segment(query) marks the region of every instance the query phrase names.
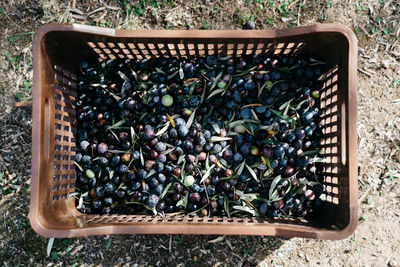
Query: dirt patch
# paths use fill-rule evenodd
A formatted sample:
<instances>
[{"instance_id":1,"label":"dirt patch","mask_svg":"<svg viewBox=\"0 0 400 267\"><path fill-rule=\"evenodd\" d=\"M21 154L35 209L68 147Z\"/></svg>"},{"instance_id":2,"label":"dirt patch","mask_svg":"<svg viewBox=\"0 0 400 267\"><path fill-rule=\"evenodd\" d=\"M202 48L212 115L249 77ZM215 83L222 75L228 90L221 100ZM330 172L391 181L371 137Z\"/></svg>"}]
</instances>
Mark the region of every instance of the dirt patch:
<instances>
[{"instance_id":1,"label":"dirt patch","mask_svg":"<svg viewBox=\"0 0 400 267\"><path fill-rule=\"evenodd\" d=\"M74 1L62 2L44 0L40 1L12 1L0 4L1 47L0 64L0 186L2 193L0 203L1 224L0 231L0 261L9 266L43 264L87 264L122 265L126 263L156 266L202 266L206 265L223 266L243 265L278 266L308 265L337 266L345 262L350 265L400 266L400 261L400 178L400 121L399 116L400 100L400 25L400 5L395 1L346 1L342 0L322 1L269 1L265 0L225 2L221 1L184 1L184 4L152 0L142 1L143 5L127 1L77 1L76 6L71 6ZM359 70L358 117L360 209L359 227L351 237L341 241L323 241L294 238L290 239L263 237L159 235L120 235L56 240L50 257L46 257L47 239L40 237L33 232L27 219L29 198L31 133L31 107L15 107L16 102L30 97L32 76L31 61L31 44L32 32L41 24L52 22L70 22L118 28L141 29L239 29L248 18L256 22L256 29L281 28L325 22L343 23L355 31L359 40L358 66Z\"/></svg>"}]
</instances>

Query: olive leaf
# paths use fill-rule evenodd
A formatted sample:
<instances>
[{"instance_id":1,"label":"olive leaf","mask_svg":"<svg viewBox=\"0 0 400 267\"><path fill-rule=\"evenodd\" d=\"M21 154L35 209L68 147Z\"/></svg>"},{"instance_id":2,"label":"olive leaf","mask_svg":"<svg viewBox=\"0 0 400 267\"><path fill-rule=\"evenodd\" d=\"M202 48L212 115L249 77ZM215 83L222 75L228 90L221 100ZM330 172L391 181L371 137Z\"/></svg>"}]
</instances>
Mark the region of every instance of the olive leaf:
<instances>
[{"instance_id":1,"label":"olive leaf","mask_svg":"<svg viewBox=\"0 0 400 267\"><path fill-rule=\"evenodd\" d=\"M145 178L146 179L150 177L156 173L157 172L153 169L152 168Z\"/></svg>"},{"instance_id":2,"label":"olive leaf","mask_svg":"<svg viewBox=\"0 0 400 267\"><path fill-rule=\"evenodd\" d=\"M213 164L206 172L203 176L200 182L201 183L209 177L213 168L215 167L215 164Z\"/></svg>"},{"instance_id":3,"label":"olive leaf","mask_svg":"<svg viewBox=\"0 0 400 267\"><path fill-rule=\"evenodd\" d=\"M127 120L128 119L123 119L114 124L110 126L106 129L106 131L112 129L120 128Z\"/></svg>"},{"instance_id":4,"label":"olive leaf","mask_svg":"<svg viewBox=\"0 0 400 267\"><path fill-rule=\"evenodd\" d=\"M47 257L49 257L51 253L52 248L54 243L55 238L50 238L48 242L47 249Z\"/></svg>"},{"instance_id":5,"label":"olive leaf","mask_svg":"<svg viewBox=\"0 0 400 267\"><path fill-rule=\"evenodd\" d=\"M135 80L137 81L137 73L133 70L131 68L131 73Z\"/></svg>"},{"instance_id":6,"label":"olive leaf","mask_svg":"<svg viewBox=\"0 0 400 267\"><path fill-rule=\"evenodd\" d=\"M192 95L196 86L197 82L197 80L193 81L190 85L189 90L189 95Z\"/></svg>"},{"instance_id":7,"label":"olive leaf","mask_svg":"<svg viewBox=\"0 0 400 267\"><path fill-rule=\"evenodd\" d=\"M170 124L169 120L164 126L163 128L158 131L155 135L156 136L160 136L168 130Z\"/></svg>"},{"instance_id":8,"label":"olive leaf","mask_svg":"<svg viewBox=\"0 0 400 267\"><path fill-rule=\"evenodd\" d=\"M189 129L191 126L194 120L196 111L198 107L196 107L193 111L188 120L186 124L186 127Z\"/></svg>"},{"instance_id":9,"label":"olive leaf","mask_svg":"<svg viewBox=\"0 0 400 267\"><path fill-rule=\"evenodd\" d=\"M244 160L241 164L236 167L235 172L237 176L240 176L242 173L244 169L245 163L245 162Z\"/></svg>"},{"instance_id":10,"label":"olive leaf","mask_svg":"<svg viewBox=\"0 0 400 267\"><path fill-rule=\"evenodd\" d=\"M118 154L122 154L129 153L129 151L117 150L108 150L108 152Z\"/></svg>"},{"instance_id":11,"label":"olive leaf","mask_svg":"<svg viewBox=\"0 0 400 267\"><path fill-rule=\"evenodd\" d=\"M211 85L210 89L211 91L214 87L215 89L215 87L221 78L223 73L223 71L221 71L216 77L212 85ZM224 90L223 88L222 90Z\"/></svg>"},{"instance_id":12,"label":"olive leaf","mask_svg":"<svg viewBox=\"0 0 400 267\"><path fill-rule=\"evenodd\" d=\"M279 107L279 109L280 111L284 109L289 105L290 105L290 103L296 98L292 98L286 102Z\"/></svg>"},{"instance_id":13,"label":"olive leaf","mask_svg":"<svg viewBox=\"0 0 400 267\"><path fill-rule=\"evenodd\" d=\"M248 165L246 163L245 165L249 172L256 181L259 181L257 176L253 169Z\"/></svg>"},{"instance_id":14,"label":"olive leaf","mask_svg":"<svg viewBox=\"0 0 400 267\"><path fill-rule=\"evenodd\" d=\"M73 197L81 194L78 192L71 192L70 194L69 192L69 197Z\"/></svg>"},{"instance_id":15,"label":"olive leaf","mask_svg":"<svg viewBox=\"0 0 400 267\"><path fill-rule=\"evenodd\" d=\"M257 121L249 119L242 119L244 120L240 120L234 121L228 124L228 128L230 129L234 128L234 127L239 125L243 125L248 122L253 123L257 123Z\"/></svg>"},{"instance_id":16,"label":"olive leaf","mask_svg":"<svg viewBox=\"0 0 400 267\"><path fill-rule=\"evenodd\" d=\"M324 151L321 149L314 149L316 150L312 150L306 151L302 154L310 156L315 156L319 154L322 154Z\"/></svg>"},{"instance_id":17,"label":"olive leaf","mask_svg":"<svg viewBox=\"0 0 400 267\"><path fill-rule=\"evenodd\" d=\"M229 204L229 200L227 196L225 194L224 196L224 209L228 217L230 217Z\"/></svg>"},{"instance_id":18,"label":"olive leaf","mask_svg":"<svg viewBox=\"0 0 400 267\"><path fill-rule=\"evenodd\" d=\"M253 215L254 216L259 217L259 213L254 209L248 206L242 206L236 205L232 207L233 209L249 213Z\"/></svg>"},{"instance_id":19,"label":"olive leaf","mask_svg":"<svg viewBox=\"0 0 400 267\"><path fill-rule=\"evenodd\" d=\"M140 160L143 167L144 165L144 158L142 150L142 147L140 147Z\"/></svg>"},{"instance_id":20,"label":"olive leaf","mask_svg":"<svg viewBox=\"0 0 400 267\"><path fill-rule=\"evenodd\" d=\"M291 71L290 68L284 67L280 67L278 68L277 69L277 70L282 72L289 73L290 75Z\"/></svg>"},{"instance_id":21,"label":"olive leaf","mask_svg":"<svg viewBox=\"0 0 400 267\"><path fill-rule=\"evenodd\" d=\"M295 120L288 116L281 113L281 112L271 109L269 110L279 117L284 120L290 123L296 124L297 122Z\"/></svg>"},{"instance_id":22,"label":"olive leaf","mask_svg":"<svg viewBox=\"0 0 400 267\"><path fill-rule=\"evenodd\" d=\"M276 176L278 177L275 177L271 184L269 191L269 198L270 200L273 199L273 193L276 186L282 179L280 175Z\"/></svg>"},{"instance_id":23,"label":"olive leaf","mask_svg":"<svg viewBox=\"0 0 400 267\"><path fill-rule=\"evenodd\" d=\"M117 72L118 74L124 81L129 82L130 82L130 80L123 72L119 71Z\"/></svg>"},{"instance_id":24,"label":"olive leaf","mask_svg":"<svg viewBox=\"0 0 400 267\"><path fill-rule=\"evenodd\" d=\"M309 65L314 65L325 64L327 64L323 62L316 59L310 57L309 60L311 64Z\"/></svg>"},{"instance_id":25,"label":"olive leaf","mask_svg":"<svg viewBox=\"0 0 400 267\"><path fill-rule=\"evenodd\" d=\"M216 95L223 92L225 89L216 89L218 90L214 90L207 98L208 99L214 96L215 95Z\"/></svg>"},{"instance_id":26,"label":"olive leaf","mask_svg":"<svg viewBox=\"0 0 400 267\"><path fill-rule=\"evenodd\" d=\"M259 194L257 193L245 193L239 190L236 190L235 193L239 196L241 200L252 201L259 198Z\"/></svg>"},{"instance_id":27,"label":"olive leaf","mask_svg":"<svg viewBox=\"0 0 400 267\"><path fill-rule=\"evenodd\" d=\"M205 165L205 169L208 170L210 169L209 160L209 155L208 153L206 158Z\"/></svg>"},{"instance_id":28,"label":"olive leaf","mask_svg":"<svg viewBox=\"0 0 400 267\"><path fill-rule=\"evenodd\" d=\"M162 193L159 198L159 199L163 199L167 193L170 188L172 184L172 182L170 182L164 189Z\"/></svg>"},{"instance_id":29,"label":"olive leaf","mask_svg":"<svg viewBox=\"0 0 400 267\"><path fill-rule=\"evenodd\" d=\"M219 134L220 134L221 129L220 128L218 124L217 123L213 123L212 126L218 135Z\"/></svg>"},{"instance_id":30,"label":"olive leaf","mask_svg":"<svg viewBox=\"0 0 400 267\"><path fill-rule=\"evenodd\" d=\"M312 158L311 158L309 162L312 163L316 163L327 162L327 159L323 158L321 158L316 156Z\"/></svg>"},{"instance_id":31,"label":"olive leaf","mask_svg":"<svg viewBox=\"0 0 400 267\"><path fill-rule=\"evenodd\" d=\"M167 76L167 80L169 80L173 78L177 75L179 71L178 70L173 73Z\"/></svg>"},{"instance_id":32,"label":"olive leaf","mask_svg":"<svg viewBox=\"0 0 400 267\"><path fill-rule=\"evenodd\" d=\"M180 79L183 80L184 78L184 72L181 66L180 65L179 71Z\"/></svg>"},{"instance_id":33,"label":"olive leaf","mask_svg":"<svg viewBox=\"0 0 400 267\"><path fill-rule=\"evenodd\" d=\"M188 197L188 192L185 196L181 196L183 197L176 203L176 206L184 206L186 209Z\"/></svg>"},{"instance_id":34,"label":"olive leaf","mask_svg":"<svg viewBox=\"0 0 400 267\"><path fill-rule=\"evenodd\" d=\"M247 74L253 70L257 68L257 66L255 66L251 68L236 74L232 75L232 77L239 77L243 76Z\"/></svg>"},{"instance_id":35,"label":"olive leaf","mask_svg":"<svg viewBox=\"0 0 400 267\"><path fill-rule=\"evenodd\" d=\"M157 68L155 68L157 72L162 74L166 74L162 69L155 67Z\"/></svg>"},{"instance_id":36,"label":"olive leaf","mask_svg":"<svg viewBox=\"0 0 400 267\"><path fill-rule=\"evenodd\" d=\"M203 92L202 93L200 103L202 104L204 100L206 89L206 83L204 82Z\"/></svg>"},{"instance_id":37,"label":"olive leaf","mask_svg":"<svg viewBox=\"0 0 400 267\"><path fill-rule=\"evenodd\" d=\"M75 160L74 163L78 168L81 172L84 172L84 170L81 165L79 165Z\"/></svg>"},{"instance_id":38,"label":"olive leaf","mask_svg":"<svg viewBox=\"0 0 400 267\"><path fill-rule=\"evenodd\" d=\"M208 140L209 142L213 142L228 141L233 139L230 137L223 137L217 136L213 136L209 139Z\"/></svg>"}]
</instances>

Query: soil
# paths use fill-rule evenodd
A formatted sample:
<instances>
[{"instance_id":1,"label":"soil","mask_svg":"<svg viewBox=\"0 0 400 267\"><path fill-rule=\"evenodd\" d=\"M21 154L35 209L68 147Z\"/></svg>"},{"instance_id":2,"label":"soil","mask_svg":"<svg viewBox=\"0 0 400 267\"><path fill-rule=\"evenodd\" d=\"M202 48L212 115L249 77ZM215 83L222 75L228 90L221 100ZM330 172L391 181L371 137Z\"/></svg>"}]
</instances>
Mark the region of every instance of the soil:
<instances>
[{"instance_id":1,"label":"soil","mask_svg":"<svg viewBox=\"0 0 400 267\"><path fill-rule=\"evenodd\" d=\"M171 2L152 0L143 1L143 6L135 3L128 5L126 1L98 1L12 0L7 2L0 2L0 29L1 33L0 76L0 187L1 191L0 208L0 261L4 266L35 265L60 265L205 266L317 266L400 266L400 61L400 2L391 0L371 1L362 0L302 1L268 1L264 0L248 1L185 1ZM341 23L353 29L359 40L358 71L358 140L359 224L356 231L348 238L340 241L327 241L293 238L237 236L145 235L117 235L55 240L50 256L45 255L48 240L39 236L31 229L27 218L29 205L31 141L31 112L30 99L32 83L32 65L31 41L33 32L41 25L52 22L71 22L118 28L141 29L240 29L247 19L253 19L257 29L283 28L321 23Z\"/></svg>"}]
</instances>

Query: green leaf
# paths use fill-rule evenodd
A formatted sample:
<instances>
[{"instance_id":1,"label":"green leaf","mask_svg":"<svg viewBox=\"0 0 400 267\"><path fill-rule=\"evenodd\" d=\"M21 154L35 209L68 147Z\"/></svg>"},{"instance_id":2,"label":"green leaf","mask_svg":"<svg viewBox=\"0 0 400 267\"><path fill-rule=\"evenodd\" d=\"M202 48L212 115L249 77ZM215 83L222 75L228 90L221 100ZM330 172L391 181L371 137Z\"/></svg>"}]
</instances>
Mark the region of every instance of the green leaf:
<instances>
[{"instance_id":1,"label":"green leaf","mask_svg":"<svg viewBox=\"0 0 400 267\"><path fill-rule=\"evenodd\" d=\"M224 197L224 208L226 213L228 217L230 217L229 206L229 200L227 196L225 194Z\"/></svg>"},{"instance_id":2,"label":"green leaf","mask_svg":"<svg viewBox=\"0 0 400 267\"><path fill-rule=\"evenodd\" d=\"M170 123L171 122L167 122L162 129L161 129L154 135L156 136L160 136L168 130Z\"/></svg>"},{"instance_id":3,"label":"green leaf","mask_svg":"<svg viewBox=\"0 0 400 267\"><path fill-rule=\"evenodd\" d=\"M228 128L231 129L235 127L236 126L240 125L244 125L244 124L249 122L250 123L257 123L257 121L249 119L242 119L244 120L240 120L234 121L228 124Z\"/></svg>"},{"instance_id":4,"label":"green leaf","mask_svg":"<svg viewBox=\"0 0 400 267\"><path fill-rule=\"evenodd\" d=\"M179 69L179 75L181 80L185 79L184 78L184 72L181 66Z\"/></svg>"},{"instance_id":5,"label":"green leaf","mask_svg":"<svg viewBox=\"0 0 400 267\"><path fill-rule=\"evenodd\" d=\"M322 153L324 151L321 149L317 149L313 150L306 151L302 154L310 156L315 156Z\"/></svg>"},{"instance_id":6,"label":"green leaf","mask_svg":"<svg viewBox=\"0 0 400 267\"><path fill-rule=\"evenodd\" d=\"M286 115L283 115L281 112L271 109L270 108L271 112L272 112L279 117L284 120L290 123L296 124L297 122L293 119Z\"/></svg>"},{"instance_id":7,"label":"green leaf","mask_svg":"<svg viewBox=\"0 0 400 267\"><path fill-rule=\"evenodd\" d=\"M208 170L210 169L209 161L209 157L208 153L206 158L205 165L205 169Z\"/></svg>"},{"instance_id":8,"label":"green leaf","mask_svg":"<svg viewBox=\"0 0 400 267\"><path fill-rule=\"evenodd\" d=\"M249 213L253 215L254 216L259 217L259 213L255 210L251 208L248 206L241 206L237 205L232 207L233 209Z\"/></svg>"},{"instance_id":9,"label":"green leaf","mask_svg":"<svg viewBox=\"0 0 400 267\"><path fill-rule=\"evenodd\" d=\"M189 129L191 126L194 120L196 111L198 107L196 107L193 111L188 120L186 124L186 127Z\"/></svg>"},{"instance_id":10,"label":"green leaf","mask_svg":"<svg viewBox=\"0 0 400 267\"><path fill-rule=\"evenodd\" d=\"M164 71L158 68L155 68L158 73L166 74Z\"/></svg>"},{"instance_id":11,"label":"green leaf","mask_svg":"<svg viewBox=\"0 0 400 267\"><path fill-rule=\"evenodd\" d=\"M160 199L163 199L172 185L172 182L170 182L164 189L161 195L160 194Z\"/></svg>"},{"instance_id":12,"label":"green leaf","mask_svg":"<svg viewBox=\"0 0 400 267\"><path fill-rule=\"evenodd\" d=\"M188 193L184 196L182 196L182 197L176 204L176 206L184 206L186 208L187 205Z\"/></svg>"},{"instance_id":13,"label":"green leaf","mask_svg":"<svg viewBox=\"0 0 400 267\"><path fill-rule=\"evenodd\" d=\"M247 74L253 70L257 68L257 66L255 66L251 68L242 72L232 75L232 77L239 77L243 76Z\"/></svg>"},{"instance_id":14,"label":"green leaf","mask_svg":"<svg viewBox=\"0 0 400 267\"><path fill-rule=\"evenodd\" d=\"M237 168L236 166L235 172L237 176L240 176L242 173L244 169L245 163L245 161L243 161L240 165L239 164Z\"/></svg>"},{"instance_id":15,"label":"green leaf","mask_svg":"<svg viewBox=\"0 0 400 267\"><path fill-rule=\"evenodd\" d=\"M140 147L140 160L143 167L144 165L145 161L144 163L144 158L142 150L142 147Z\"/></svg>"},{"instance_id":16,"label":"green leaf","mask_svg":"<svg viewBox=\"0 0 400 267\"><path fill-rule=\"evenodd\" d=\"M145 179L149 178L150 177L156 173L157 172L153 169L151 169L149 173L147 175Z\"/></svg>"},{"instance_id":17,"label":"green leaf","mask_svg":"<svg viewBox=\"0 0 400 267\"><path fill-rule=\"evenodd\" d=\"M212 126L218 135L219 134L220 134L221 129L220 128L218 124L217 123L213 123L215 124L212 124Z\"/></svg>"},{"instance_id":18,"label":"green leaf","mask_svg":"<svg viewBox=\"0 0 400 267\"><path fill-rule=\"evenodd\" d=\"M120 71L117 72L122 79L127 82L130 82L130 80L125 74Z\"/></svg>"},{"instance_id":19,"label":"green leaf","mask_svg":"<svg viewBox=\"0 0 400 267\"><path fill-rule=\"evenodd\" d=\"M107 130L112 129L118 128L122 126L127 120L128 119L123 119L114 124L108 127Z\"/></svg>"},{"instance_id":20,"label":"green leaf","mask_svg":"<svg viewBox=\"0 0 400 267\"><path fill-rule=\"evenodd\" d=\"M190 84L189 91L189 95L192 95L196 86L197 82L196 80L194 81Z\"/></svg>"},{"instance_id":21,"label":"green leaf","mask_svg":"<svg viewBox=\"0 0 400 267\"><path fill-rule=\"evenodd\" d=\"M245 165L249 172L256 181L259 181L257 176L253 169L248 165L246 163Z\"/></svg>"},{"instance_id":22,"label":"green leaf","mask_svg":"<svg viewBox=\"0 0 400 267\"><path fill-rule=\"evenodd\" d=\"M203 91L201 96L201 100L200 103L203 103L205 95L206 89L206 83L204 83Z\"/></svg>"},{"instance_id":23,"label":"green leaf","mask_svg":"<svg viewBox=\"0 0 400 267\"><path fill-rule=\"evenodd\" d=\"M79 165L75 160L74 163L78 168L81 172L85 172L84 171L81 165Z\"/></svg>"},{"instance_id":24,"label":"green leaf","mask_svg":"<svg viewBox=\"0 0 400 267\"><path fill-rule=\"evenodd\" d=\"M225 91L225 89L219 89L212 91L212 93L206 98L208 99L216 95Z\"/></svg>"},{"instance_id":25,"label":"green leaf","mask_svg":"<svg viewBox=\"0 0 400 267\"><path fill-rule=\"evenodd\" d=\"M184 159L185 157L185 155L181 155L181 157L180 155L177 161L177 164L180 165Z\"/></svg>"},{"instance_id":26,"label":"green leaf","mask_svg":"<svg viewBox=\"0 0 400 267\"><path fill-rule=\"evenodd\" d=\"M226 141L232 140L232 138L230 137L223 137L217 136L213 136L207 141L211 142L215 142Z\"/></svg>"},{"instance_id":27,"label":"green leaf","mask_svg":"<svg viewBox=\"0 0 400 267\"><path fill-rule=\"evenodd\" d=\"M310 158L310 163L316 163L327 162L327 159L323 158L321 158L316 156L314 157L311 159Z\"/></svg>"},{"instance_id":28,"label":"green leaf","mask_svg":"<svg viewBox=\"0 0 400 267\"><path fill-rule=\"evenodd\" d=\"M55 238L51 238L48 240L47 251L47 257L49 257L51 253L52 248L54 243Z\"/></svg>"},{"instance_id":29,"label":"green leaf","mask_svg":"<svg viewBox=\"0 0 400 267\"><path fill-rule=\"evenodd\" d=\"M280 175L276 176L278 177L275 177L271 184L271 186L269 190L269 198L271 201L273 193L273 192L276 186L281 180L282 179Z\"/></svg>"},{"instance_id":30,"label":"green leaf","mask_svg":"<svg viewBox=\"0 0 400 267\"><path fill-rule=\"evenodd\" d=\"M213 88L215 88L215 87L221 78L223 73L223 71L221 71L216 77L216 78L210 88L211 91ZM223 90L225 89L220 89Z\"/></svg>"},{"instance_id":31,"label":"green leaf","mask_svg":"<svg viewBox=\"0 0 400 267\"><path fill-rule=\"evenodd\" d=\"M206 172L203 176L200 182L201 183L210 176L212 170L215 166L215 164L213 164Z\"/></svg>"},{"instance_id":32,"label":"green leaf","mask_svg":"<svg viewBox=\"0 0 400 267\"><path fill-rule=\"evenodd\" d=\"M173 78L178 74L178 70L173 73L167 76L167 80L169 80Z\"/></svg>"},{"instance_id":33,"label":"green leaf","mask_svg":"<svg viewBox=\"0 0 400 267\"><path fill-rule=\"evenodd\" d=\"M112 238L110 237L108 240L107 244L106 245L106 250L109 250L112 242Z\"/></svg>"},{"instance_id":34,"label":"green leaf","mask_svg":"<svg viewBox=\"0 0 400 267\"><path fill-rule=\"evenodd\" d=\"M292 98L286 102L279 107L279 109L280 111L284 109L289 105L290 105L291 101L295 100L293 99L295 98Z\"/></svg>"}]
</instances>

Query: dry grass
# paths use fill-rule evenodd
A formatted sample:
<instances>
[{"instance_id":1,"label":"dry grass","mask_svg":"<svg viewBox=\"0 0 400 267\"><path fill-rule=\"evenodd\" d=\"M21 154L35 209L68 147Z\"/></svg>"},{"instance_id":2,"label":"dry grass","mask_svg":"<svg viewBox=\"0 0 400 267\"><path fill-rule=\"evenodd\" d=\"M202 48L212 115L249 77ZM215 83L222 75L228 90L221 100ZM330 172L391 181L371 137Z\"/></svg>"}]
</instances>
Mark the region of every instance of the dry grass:
<instances>
[{"instance_id":1,"label":"dry grass","mask_svg":"<svg viewBox=\"0 0 400 267\"><path fill-rule=\"evenodd\" d=\"M400 266L400 231L400 207L399 203L400 187L400 121L399 117L400 101L400 28L399 24L400 10L399 2L393 0L375 1L358 0L306 1L246 1L226 2L206 0L202 1L185 1L185 5L153 0L147 0L145 6L122 4L126 1L110 1L105 4L99 1L77 2L74 9L71 1L63 2L52 0L35 1L33 0L0 2L1 47L0 62L0 186L3 194L0 203L0 261L7 266L61 264L70 265L87 264L122 265L126 263L160 266L202 266L206 265L223 266L243 265L282 266L305 265L339 266L345 262L350 265ZM312 24L318 22L337 22L349 26L356 32L359 39L359 85L358 120L360 207L360 221L357 231L347 240L326 242L315 240L270 238L266 237L170 236L165 235L109 236L56 240L51 257L46 257L47 240L36 235L30 227L27 217L29 200L31 131L31 106L15 107L17 101L30 97L32 75L31 62L31 43L32 33L41 24L53 22L70 22L129 29L237 29L249 18L253 19L259 29L274 27L280 28Z\"/></svg>"}]
</instances>

